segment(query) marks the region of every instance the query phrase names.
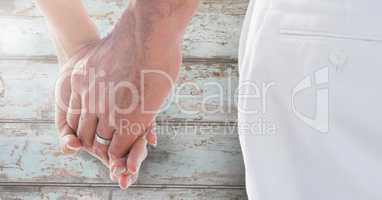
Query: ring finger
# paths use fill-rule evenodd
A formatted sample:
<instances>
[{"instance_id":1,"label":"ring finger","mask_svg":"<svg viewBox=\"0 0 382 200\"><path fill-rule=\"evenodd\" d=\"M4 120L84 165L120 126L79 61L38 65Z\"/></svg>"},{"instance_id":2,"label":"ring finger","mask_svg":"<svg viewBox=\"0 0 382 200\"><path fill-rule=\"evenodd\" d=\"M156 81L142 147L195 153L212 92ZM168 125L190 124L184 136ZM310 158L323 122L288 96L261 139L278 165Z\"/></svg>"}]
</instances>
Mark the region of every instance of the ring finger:
<instances>
[{"instance_id":1,"label":"ring finger","mask_svg":"<svg viewBox=\"0 0 382 200\"><path fill-rule=\"evenodd\" d=\"M112 141L114 130L113 128L109 126L108 121L104 117L100 117L98 123L96 131L96 137L93 144L92 151L94 152L95 156L99 158L103 163L105 166L109 167L109 163L108 150L111 140Z\"/></svg>"}]
</instances>

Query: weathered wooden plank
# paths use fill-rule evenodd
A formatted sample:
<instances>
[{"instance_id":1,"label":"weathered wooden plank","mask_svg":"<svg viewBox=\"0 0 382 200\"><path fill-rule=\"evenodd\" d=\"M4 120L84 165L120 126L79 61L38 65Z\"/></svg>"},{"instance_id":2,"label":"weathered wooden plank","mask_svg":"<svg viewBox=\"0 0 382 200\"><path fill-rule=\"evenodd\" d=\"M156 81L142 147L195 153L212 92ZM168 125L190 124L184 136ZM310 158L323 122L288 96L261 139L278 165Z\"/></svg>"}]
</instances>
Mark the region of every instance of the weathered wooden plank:
<instances>
[{"instance_id":1,"label":"weathered wooden plank","mask_svg":"<svg viewBox=\"0 0 382 200\"><path fill-rule=\"evenodd\" d=\"M199 13L223 13L229 15L244 15L249 0L200 0ZM88 12L91 16L95 16L99 18L107 18L113 15L118 16L124 11L128 4L128 0L82 0L87 8ZM31 16L42 16L38 10L32 1L28 0L2 0L0 3L0 15Z\"/></svg>"},{"instance_id":2,"label":"weathered wooden plank","mask_svg":"<svg viewBox=\"0 0 382 200\"><path fill-rule=\"evenodd\" d=\"M103 200L107 199L114 200L162 200L173 199L192 200L196 199L201 200L243 200L247 199L244 190L228 189L221 190L211 189L165 189L143 188L131 188L125 191L121 191L117 189L105 188L76 188L54 187L4 187L0 189L0 199L5 200L57 200L62 199L69 200Z\"/></svg>"},{"instance_id":3,"label":"weathered wooden plank","mask_svg":"<svg viewBox=\"0 0 382 200\"><path fill-rule=\"evenodd\" d=\"M200 3L200 10L194 19L186 34L183 51L185 56L190 57L206 57L210 58L217 57L223 57L236 58L240 33L240 29L247 4L247 0L226 0L222 1L210 0L205 0ZM44 21L31 1L27 0L8 0L0 2L0 25L2 28L0 35L0 55L11 56L53 55L54 53ZM104 0L92 1L88 0L86 3L90 12L103 35L107 34L127 5L127 0L122 1L118 0L112 1ZM19 16L15 18L11 16Z\"/></svg>"},{"instance_id":4,"label":"weathered wooden plank","mask_svg":"<svg viewBox=\"0 0 382 200\"><path fill-rule=\"evenodd\" d=\"M166 120L211 121L226 122L235 121L236 117L236 111L234 94L237 86L237 65L226 63L222 64L216 63L185 63L182 68L177 86L174 91L174 95L170 98L169 103L164 106L162 114L159 116L159 120ZM0 62L0 120L53 120L54 112L54 87L55 81L58 76L58 68L56 63L29 61L6 61L4 60Z\"/></svg>"},{"instance_id":5,"label":"weathered wooden plank","mask_svg":"<svg viewBox=\"0 0 382 200\"><path fill-rule=\"evenodd\" d=\"M112 189L104 188L76 188L54 187L18 187L13 186L9 187L0 187L0 199L3 200L103 200L108 199L112 194ZM133 191L129 191L133 193Z\"/></svg>"},{"instance_id":6,"label":"weathered wooden plank","mask_svg":"<svg viewBox=\"0 0 382 200\"><path fill-rule=\"evenodd\" d=\"M124 192L122 191L114 191L112 195L112 200L148 200L146 199L155 200L167 200L169 199L194 200L246 200L247 199L246 195L245 190L234 190L230 189L218 190L186 189L142 189L136 190L138 189L135 189Z\"/></svg>"},{"instance_id":7,"label":"weathered wooden plank","mask_svg":"<svg viewBox=\"0 0 382 200\"><path fill-rule=\"evenodd\" d=\"M236 128L228 126L208 126L158 126L159 141L158 147L150 151L149 156L142 169L140 175L139 184L190 185L244 185L244 169ZM74 156L63 156L58 149L58 142L54 125L50 124L20 123L0 123L0 174L0 182L29 182L88 183L110 183L107 169L95 159L85 153Z\"/></svg>"}]
</instances>

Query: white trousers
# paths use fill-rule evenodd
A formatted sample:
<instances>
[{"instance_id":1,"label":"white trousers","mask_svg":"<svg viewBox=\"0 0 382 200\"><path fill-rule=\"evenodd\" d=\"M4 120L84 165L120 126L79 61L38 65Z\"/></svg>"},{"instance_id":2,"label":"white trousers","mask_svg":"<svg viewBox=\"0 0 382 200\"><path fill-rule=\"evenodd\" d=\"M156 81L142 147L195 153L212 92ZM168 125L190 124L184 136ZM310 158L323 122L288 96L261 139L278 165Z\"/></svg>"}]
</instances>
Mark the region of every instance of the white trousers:
<instances>
[{"instance_id":1,"label":"white trousers","mask_svg":"<svg viewBox=\"0 0 382 200\"><path fill-rule=\"evenodd\" d=\"M241 40L239 58L240 73L239 96L239 132L246 170L246 179L247 193L250 200L382 200L382 0L251 0L245 20Z\"/></svg>"}]
</instances>

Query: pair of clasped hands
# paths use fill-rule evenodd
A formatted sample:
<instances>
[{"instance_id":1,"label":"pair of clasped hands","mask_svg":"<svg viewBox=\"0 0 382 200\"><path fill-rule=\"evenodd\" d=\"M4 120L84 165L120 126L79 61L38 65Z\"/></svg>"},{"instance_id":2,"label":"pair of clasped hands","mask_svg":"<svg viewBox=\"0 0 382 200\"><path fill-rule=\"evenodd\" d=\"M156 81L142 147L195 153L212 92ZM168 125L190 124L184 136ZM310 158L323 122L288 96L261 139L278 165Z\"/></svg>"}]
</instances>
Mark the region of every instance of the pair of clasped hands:
<instances>
[{"instance_id":1,"label":"pair of clasped hands","mask_svg":"<svg viewBox=\"0 0 382 200\"><path fill-rule=\"evenodd\" d=\"M157 136L154 130L156 116L174 84L182 61L181 46L185 30L197 7L197 0L131 0L125 11L108 36L100 39L97 29L88 15L81 1L53 0L36 0L37 5L45 17L55 46L60 66L60 74L56 84L55 96L56 108L56 123L59 133L62 151L67 154L71 154L81 150L86 151L101 161L110 171L110 176L113 181L117 181L122 189L126 189L137 180L140 167L147 155L147 144L156 145L157 141Z\"/></svg>"}]
</instances>

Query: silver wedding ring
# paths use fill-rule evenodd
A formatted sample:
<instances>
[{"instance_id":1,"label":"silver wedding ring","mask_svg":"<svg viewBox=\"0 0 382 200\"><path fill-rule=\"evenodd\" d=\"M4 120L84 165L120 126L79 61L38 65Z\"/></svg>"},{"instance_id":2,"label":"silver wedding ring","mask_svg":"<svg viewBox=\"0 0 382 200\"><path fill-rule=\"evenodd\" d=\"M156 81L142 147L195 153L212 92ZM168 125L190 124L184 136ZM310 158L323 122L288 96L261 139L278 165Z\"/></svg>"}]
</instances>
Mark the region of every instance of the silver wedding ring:
<instances>
[{"instance_id":1,"label":"silver wedding ring","mask_svg":"<svg viewBox=\"0 0 382 200\"><path fill-rule=\"evenodd\" d=\"M96 142L100 143L98 144L109 145L111 142L111 140L103 138L104 137L100 136L100 135L97 131L95 138Z\"/></svg>"}]
</instances>

